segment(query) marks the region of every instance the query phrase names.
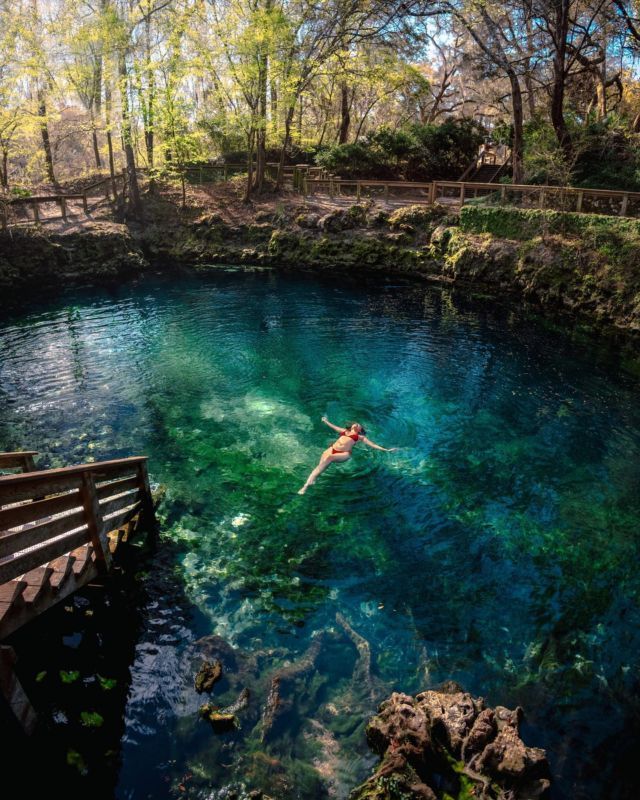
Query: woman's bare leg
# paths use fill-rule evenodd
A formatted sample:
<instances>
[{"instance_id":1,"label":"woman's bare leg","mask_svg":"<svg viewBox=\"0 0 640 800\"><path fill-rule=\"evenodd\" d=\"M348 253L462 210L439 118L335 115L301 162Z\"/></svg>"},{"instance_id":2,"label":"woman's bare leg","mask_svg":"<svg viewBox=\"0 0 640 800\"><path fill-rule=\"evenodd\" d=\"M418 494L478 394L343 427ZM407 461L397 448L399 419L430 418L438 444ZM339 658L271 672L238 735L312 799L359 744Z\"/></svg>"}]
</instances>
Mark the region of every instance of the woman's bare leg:
<instances>
[{"instance_id":1,"label":"woman's bare leg","mask_svg":"<svg viewBox=\"0 0 640 800\"><path fill-rule=\"evenodd\" d=\"M340 453L338 454L323 455L317 467L311 472L304 485L298 492L298 494L304 494L309 486L315 483L318 476L329 467L332 462L344 462L350 458L350 453Z\"/></svg>"}]
</instances>

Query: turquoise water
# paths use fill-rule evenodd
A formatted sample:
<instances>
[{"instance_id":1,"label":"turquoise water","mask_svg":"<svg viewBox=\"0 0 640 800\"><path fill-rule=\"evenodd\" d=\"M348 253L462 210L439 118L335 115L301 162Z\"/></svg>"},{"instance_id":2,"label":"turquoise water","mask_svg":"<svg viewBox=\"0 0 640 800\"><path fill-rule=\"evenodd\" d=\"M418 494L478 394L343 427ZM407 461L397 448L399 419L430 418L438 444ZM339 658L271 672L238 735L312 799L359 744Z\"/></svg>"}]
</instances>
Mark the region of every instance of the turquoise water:
<instances>
[{"instance_id":1,"label":"turquoise water","mask_svg":"<svg viewBox=\"0 0 640 800\"><path fill-rule=\"evenodd\" d=\"M229 797L230 788L261 788L277 799L342 797L368 774L372 762L362 724L389 691L416 692L451 678L494 704L523 705L525 741L549 749L556 799L637 797L633 763L640 753L638 524L640 520L640 413L638 385L588 346L511 311L457 300L446 292L414 286L349 284L343 278L319 279L228 272L207 280L192 278L76 293L6 318L0 329L0 449L37 448L45 466L142 453L149 454L151 480L166 485L160 544L138 570L135 643L122 651L125 707L94 696L91 702L120 740L110 751L118 798ZM228 706L246 685L252 696L235 733L215 734L199 717L193 677L206 647L231 665L211 700ZM350 463L330 468L303 498L295 494L333 436L320 420L323 413L338 424L359 419L375 442L403 448L389 455L357 445ZM74 707L64 708L66 688L46 677L48 691L59 694L51 728L74 754L69 763L92 785L94 761L104 759L93 728L73 726ZM272 675L302 657L317 638L321 647L310 668L283 682L281 716L266 733L262 716ZM373 669L369 680L337 615L341 614L370 645ZM89 639L89 617L60 646L70 652ZM76 657L82 680L89 684L96 665Z\"/></svg>"}]
</instances>

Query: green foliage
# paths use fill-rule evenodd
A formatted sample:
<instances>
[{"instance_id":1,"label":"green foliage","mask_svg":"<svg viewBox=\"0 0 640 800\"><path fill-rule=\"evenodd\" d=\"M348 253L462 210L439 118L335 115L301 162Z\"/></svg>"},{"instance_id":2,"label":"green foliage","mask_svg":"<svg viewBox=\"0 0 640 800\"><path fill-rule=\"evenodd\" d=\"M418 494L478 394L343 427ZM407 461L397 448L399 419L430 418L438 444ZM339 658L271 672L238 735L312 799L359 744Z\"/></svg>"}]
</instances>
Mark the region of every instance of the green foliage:
<instances>
[{"instance_id":1,"label":"green foliage","mask_svg":"<svg viewBox=\"0 0 640 800\"><path fill-rule=\"evenodd\" d=\"M83 711L80 715L82 725L86 727L91 727L95 728L103 726L104 719L98 712Z\"/></svg>"},{"instance_id":2,"label":"green foliage","mask_svg":"<svg viewBox=\"0 0 640 800\"><path fill-rule=\"evenodd\" d=\"M35 678L36 682L42 682L46 676L47 675L47 671L46 670L38 673Z\"/></svg>"},{"instance_id":3,"label":"green foliage","mask_svg":"<svg viewBox=\"0 0 640 800\"><path fill-rule=\"evenodd\" d=\"M612 241L621 238L633 240L640 247L640 220L600 215L537 209L533 210L519 208L463 206L460 216L460 225L463 231L474 233L489 233L500 237L523 240L535 237L544 233L596 238L602 245L608 240Z\"/></svg>"},{"instance_id":4,"label":"green foliage","mask_svg":"<svg viewBox=\"0 0 640 800\"><path fill-rule=\"evenodd\" d=\"M106 691L113 689L117 684L117 679L111 678L106 678L100 675L97 675L101 688Z\"/></svg>"},{"instance_id":5,"label":"green foliage","mask_svg":"<svg viewBox=\"0 0 640 800\"><path fill-rule=\"evenodd\" d=\"M404 225L408 225L419 228L426 228L432 223L441 219L447 212L445 208L439 205L428 206L420 205L412 205L397 209L390 214L388 218L388 223L392 229L400 229Z\"/></svg>"},{"instance_id":6,"label":"green foliage","mask_svg":"<svg viewBox=\"0 0 640 800\"><path fill-rule=\"evenodd\" d=\"M63 683L68 684L73 683L79 679L80 675L78 670L68 671L60 670L59 674L61 679Z\"/></svg>"},{"instance_id":7,"label":"green foliage","mask_svg":"<svg viewBox=\"0 0 640 800\"><path fill-rule=\"evenodd\" d=\"M525 125L525 145L524 154L525 182L534 184L567 185L609 189L623 189L631 191L640 191L640 140L638 136L629 132L628 127L614 114L603 120L590 122L586 125L568 117L572 146L571 154L567 155L558 144L557 138L550 122L540 118L533 119Z\"/></svg>"},{"instance_id":8,"label":"green foliage","mask_svg":"<svg viewBox=\"0 0 640 800\"><path fill-rule=\"evenodd\" d=\"M456 179L476 153L483 138L483 130L476 122L466 119L458 120L450 119L439 125L415 125L399 130L382 127L357 142L333 146L319 153L316 158L317 164L345 178L380 179L402 179L424 181L439 179Z\"/></svg>"}]
</instances>

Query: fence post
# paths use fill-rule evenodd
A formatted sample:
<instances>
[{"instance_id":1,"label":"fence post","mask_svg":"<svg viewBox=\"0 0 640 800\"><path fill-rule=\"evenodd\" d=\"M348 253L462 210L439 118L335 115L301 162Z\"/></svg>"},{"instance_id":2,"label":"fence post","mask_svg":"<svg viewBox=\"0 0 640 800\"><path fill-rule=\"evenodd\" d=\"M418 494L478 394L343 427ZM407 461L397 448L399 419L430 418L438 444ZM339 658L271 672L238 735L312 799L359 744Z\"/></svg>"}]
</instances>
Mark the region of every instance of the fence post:
<instances>
[{"instance_id":1,"label":"fence post","mask_svg":"<svg viewBox=\"0 0 640 800\"><path fill-rule=\"evenodd\" d=\"M40 221L39 210L37 201L32 202L32 206L34 214L34 219L35 223Z\"/></svg>"},{"instance_id":2,"label":"fence post","mask_svg":"<svg viewBox=\"0 0 640 800\"><path fill-rule=\"evenodd\" d=\"M8 227L8 204L4 200L0 200L0 208L2 224L2 227L5 231Z\"/></svg>"},{"instance_id":3,"label":"fence post","mask_svg":"<svg viewBox=\"0 0 640 800\"><path fill-rule=\"evenodd\" d=\"M360 201L361 197L361 185L359 180L357 183L357 193L356 191L357 200Z\"/></svg>"},{"instance_id":4,"label":"fence post","mask_svg":"<svg viewBox=\"0 0 640 800\"><path fill-rule=\"evenodd\" d=\"M83 472L80 490L80 494L85 513L85 518L90 538L94 548L96 560L96 565L101 573L107 571L107 563L106 556L101 536L102 518L93 475L87 472Z\"/></svg>"},{"instance_id":5,"label":"fence post","mask_svg":"<svg viewBox=\"0 0 640 800\"><path fill-rule=\"evenodd\" d=\"M459 201L460 199L460 204L461 208L464 204L465 200L465 193L466 187L465 183L461 183Z\"/></svg>"},{"instance_id":6,"label":"fence post","mask_svg":"<svg viewBox=\"0 0 640 800\"><path fill-rule=\"evenodd\" d=\"M623 196L622 201L620 213L621 216L626 216L627 212L628 204L628 194L625 193Z\"/></svg>"},{"instance_id":7,"label":"fence post","mask_svg":"<svg viewBox=\"0 0 640 800\"><path fill-rule=\"evenodd\" d=\"M545 200L545 193L544 189L541 189L539 197L539 206L540 208L544 208Z\"/></svg>"},{"instance_id":8,"label":"fence post","mask_svg":"<svg viewBox=\"0 0 640 800\"><path fill-rule=\"evenodd\" d=\"M584 192L580 191L577 196L577 200L576 211L581 213L582 209L583 197L583 193Z\"/></svg>"},{"instance_id":9,"label":"fence post","mask_svg":"<svg viewBox=\"0 0 640 800\"><path fill-rule=\"evenodd\" d=\"M223 180L226 182L228 178L227 177L228 174L227 167L225 164L223 171Z\"/></svg>"},{"instance_id":10,"label":"fence post","mask_svg":"<svg viewBox=\"0 0 640 800\"><path fill-rule=\"evenodd\" d=\"M386 204L390 203L389 202L389 187L388 183L385 183L384 188L384 199Z\"/></svg>"},{"instance_id":11,"label":"fence post","mask_svg":"<svg viewBox=\"0 0 640 800\"><path fill-rule=\"evenodd\" d=\"M62 219L66 221L67 219L67 215L66 200L64 196L59 197L62 217Z\"/></svg>"},{"instance_id":12,"label":"fence post","mask_svg":"<svg viewBox=\"0 0 640 800\"><path fill-rule=\"evenodd\" d=\"M84 212L88 215L88 205L87 196L86 192L84 192L82 198Z\"/></svg>"},{"instance_id":13,"label":"fence post","mask_svg":"<svg viewBox=\"0 0 640 800\"><path fill-rule=\"evenodd\" d=\"M503 184L500 191L500 195L501 203L504 204L506 200L506 188Z\"/></svg>"},{"instance_id":14,"label":"fence post","mask_svg":"<svg viewBox=\"0 0 640 800\"><path fill-rule=\"evenodd\" d=\"M142 521L144 526L150 528L155 528L156 524L156 519L152 496L149 482L147 465L144 461L139 464L137 471L140 489L142 496Z\"/></svg>"}]
</instances>

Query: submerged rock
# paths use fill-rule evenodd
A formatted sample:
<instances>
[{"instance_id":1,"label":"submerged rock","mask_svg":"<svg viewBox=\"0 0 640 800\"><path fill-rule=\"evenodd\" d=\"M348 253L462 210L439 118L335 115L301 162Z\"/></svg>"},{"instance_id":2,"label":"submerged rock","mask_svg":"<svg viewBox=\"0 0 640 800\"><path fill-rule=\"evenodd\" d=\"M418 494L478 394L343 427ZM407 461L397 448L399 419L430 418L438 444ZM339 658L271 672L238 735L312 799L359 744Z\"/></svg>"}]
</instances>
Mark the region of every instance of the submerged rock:
<instances>
[{"instance_id":1,"label":"submerged rock","mask_svg":"<svg viewBox=\"0 0 640 800\"><path fill-rule=\"evenodd\" d=\"M447 683L438 691L427 691L415 696L394 693L380 706L378 715L371 719L366 731L370 747L383 758L374 774L350 795L351 800L388 800L401 796L408 799L433 800L443 795L455 798L481 798L485 800L531 800L545 797L550 785L548 764L544 750L526 746L519 737L520 707L514 711L499 706L494 709L486 707L482 698L475 698L453 683Z\"/></svg>"},{"instance_id":2,"label":"submerged rock","mask_svg":"<svg viewBox=\"0 0 640 800\"><path fill-rule=\"evenodd\" d=\"M221 662L216 660L215 662L204 661L201 666L195 678L195 690L199 693L212 691L214 685L222 676L222 666Z\"/></svg>"},{"instance_id":3,"label":"submerged rock","mask_svg":"<svg viewBox=\"0 0 640 800\"><path fill-rule=\"evenodd\" d=\"M214 730L218 732L222 732L238 728L239 724L237 717L237 712L247 707L249 703L250 693L248 689L244 688L238 697L233 703L226 707L221 709L217 706L212 704L203 704L200 709L200 716L210 722Z\"/></svg>"}]
</instances>

